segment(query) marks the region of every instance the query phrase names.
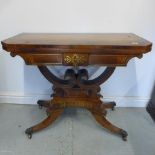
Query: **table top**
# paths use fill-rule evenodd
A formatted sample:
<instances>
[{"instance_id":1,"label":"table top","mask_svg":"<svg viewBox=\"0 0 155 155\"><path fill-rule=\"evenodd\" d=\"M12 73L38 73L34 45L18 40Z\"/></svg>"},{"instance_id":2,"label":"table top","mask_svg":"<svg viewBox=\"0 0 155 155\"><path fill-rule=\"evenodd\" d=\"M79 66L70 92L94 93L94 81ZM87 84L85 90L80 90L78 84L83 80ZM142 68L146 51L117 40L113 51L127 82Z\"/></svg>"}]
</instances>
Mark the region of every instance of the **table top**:
<instances>
[{"instance_id":1,"label":"table top","mask_svg":"<svg viewBox=\"0 0 155 155\"><path fill-rule=\"evenodd\" d=\"M2 44L6 44L12 46L10 45L22 46L24 45L28 47L36 46L49 47L54 48L63 46L63 48L69 48L67 47L74 48L89 48L91 45L91 48L102 48L106 47L111 49L112 47L115 48L119 47L120 48L133 48L131 49L138 48L138 47L142 49L148 47L148 49L151 45L151 43L150 42L134 34L130 33L110 33L82 34L64 34L36 33L22 33L10 38L3 41L2 40Z\"/></svg>"},{"instance_id":2,"label":"table top","mask_svg":"<svg viewBox=\"0 0 155 155\"><path fill-rule=\"evenodd\" d=\"M59 57L64 57L68 54L77 57L77 55L83 55L87 57L86 59L90 59L90 56L99 59L98 55L102 56L104 59L99 61L99 63L97 63L98 59L95 62L91 61L85 64L103 64L102 61L105 61L105 56L111 56L120 57L123 55L127 56L127 55L140 57L144 53L151 51L152 43L134 34L130 33L110 33L82 34L74 33L76 34L68 34L36 33L22 33L20 34L2 41L2 45L4 50L11 52L12 56L18 55L22 56L27 56L27 58L23 58L25 59L27 64L47 63L48 64L63 64L64 60ZM51 60L56 54L56 57L60 62L57 61L56 63L49 60L47 61L41 61L40 55L47 58L50 54ZM34 57L36 57L39 56L40 62L34 62ZM27 60L29 55L33 61ZM113 57L107 57L110 59Z\"/></svg>"}]
</instances>

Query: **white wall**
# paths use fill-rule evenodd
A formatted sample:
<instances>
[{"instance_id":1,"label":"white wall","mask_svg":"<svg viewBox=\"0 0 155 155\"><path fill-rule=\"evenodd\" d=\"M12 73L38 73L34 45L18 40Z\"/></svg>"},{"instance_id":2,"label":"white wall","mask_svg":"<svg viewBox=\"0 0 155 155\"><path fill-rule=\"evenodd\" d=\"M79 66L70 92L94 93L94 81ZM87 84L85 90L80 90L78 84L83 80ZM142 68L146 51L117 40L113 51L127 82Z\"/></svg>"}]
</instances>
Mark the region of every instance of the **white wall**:
<instances>
[{"instance_id":1,"label":"white wall","mask_svg":"<svg viewBox=\"0 0 155 155\"><path fill-rule=\"evenodd\" d=\"M155 0L0 0L0 40L1 40L22 32L84 32L131 32L141 36L155 43ZM119 106L145 106L150 97L155 77L155 51L154 47L151 53L145 55L141 60L136 58L131 60L128 64L128 66L123 68L118 68L110 79L102 87L102 91L105 99L117 100ZM0 48L0 103L6 102L9 103L27 103L32 104L36 103L36 100L40 98L47 98L51 92L51 87L49 84L39 72L36 67L26 66L21 58L17 56L13 58L7 53ZM94 76L99 74L102 70L102 68L98 68ZM55 66L54 71L60 71Z\"/></svg>"}]
</instances>

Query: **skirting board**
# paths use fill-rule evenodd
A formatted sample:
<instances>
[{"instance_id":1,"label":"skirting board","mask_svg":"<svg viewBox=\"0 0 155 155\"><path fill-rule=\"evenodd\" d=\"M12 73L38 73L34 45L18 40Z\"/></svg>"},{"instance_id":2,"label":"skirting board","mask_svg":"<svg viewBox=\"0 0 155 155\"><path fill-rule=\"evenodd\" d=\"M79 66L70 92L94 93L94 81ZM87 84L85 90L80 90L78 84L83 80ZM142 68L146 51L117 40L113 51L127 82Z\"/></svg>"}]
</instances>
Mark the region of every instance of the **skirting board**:
<instances>
[{"instance_id":1,"label":"skirting board","mask_svg":"<svg viewBox=\"0 0 155 155\"><path fill-rule=\"evenodd\" d=\"M27 95L23 94L25 95L20 94L16 95L18 94L6 94L2 93L4 94L0 94L0 104L3 103L20 104L36 104L39 99L42 99L46 100L50 99L50 94L33 94ZM108 96L104 96L104 101L115 101L117 105L117 107L146 107L146 106L150 99L148 98L135 97L133 96L134 97L122 96L124 97L114 96L110 97Z\"/></svg>"}]
</instances>

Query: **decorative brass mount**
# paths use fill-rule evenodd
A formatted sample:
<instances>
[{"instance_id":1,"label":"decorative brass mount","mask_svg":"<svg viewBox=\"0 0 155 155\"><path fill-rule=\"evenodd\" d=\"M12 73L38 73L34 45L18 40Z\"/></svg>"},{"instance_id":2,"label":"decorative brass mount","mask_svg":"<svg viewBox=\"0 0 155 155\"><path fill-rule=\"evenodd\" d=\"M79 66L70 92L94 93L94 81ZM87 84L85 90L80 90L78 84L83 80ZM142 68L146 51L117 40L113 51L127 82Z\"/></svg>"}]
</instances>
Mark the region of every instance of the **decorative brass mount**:
<instances>
[{"instance_id":1,"label":"decorative brass mount","mask_svg":"<svg viewBox=\"0 0 155 155\"><path fill-rule=\"evenodd\" d=\"M88 59L88 55L84 54L86 55L82 54L64 54L64 62L68 65L73 65L75 67L79 66L77 65L82 65L87 63Z\"/></svg>"}]
</instances>

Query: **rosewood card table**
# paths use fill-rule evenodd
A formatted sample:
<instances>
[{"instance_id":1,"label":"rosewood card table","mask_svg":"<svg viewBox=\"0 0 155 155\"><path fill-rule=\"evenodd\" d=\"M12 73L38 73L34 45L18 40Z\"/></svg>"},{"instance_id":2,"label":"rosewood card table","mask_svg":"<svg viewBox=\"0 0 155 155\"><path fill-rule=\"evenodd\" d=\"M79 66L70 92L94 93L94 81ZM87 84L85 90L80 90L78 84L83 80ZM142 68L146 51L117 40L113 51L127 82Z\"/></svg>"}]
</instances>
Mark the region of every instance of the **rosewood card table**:
<instances>
[{"instance_id":1,"label":"rosewood card table","mask_svg":"<svg viewBox=\"0 0 155 155\"><path fill-rule=\"evenodd\" d=\"M100 85L106 81L112 74L117 66L126 66L128 62L131 58L136 57L141 58L143 54L149 52L151 49L152 43L134 34L129 33L111 34L113 33L103 34L61 34L39 33L23 33L10 38L3 41L2 42L3 49L10 52L11 56L15 56L18 55L22 57L27 65L36 65L40 71L44 76L53 86L53 92L51 96L52 97L50 101L39 100L37 104L41 107L47 107L47 118L40 123L25 130L25 134L26 133L30 139L33 133L43 129L50 125L53 121L57 119L60 114L64 111L64 108L71 107L76 107L85 108L89 110L95 118L98 123L108 130L112 132L121 136L123 140L127 140L127 132L121 128L117 127L111 123L106 119L106 115L107 109L114 109L115 105L115 102L110 102L108 103L101 101L102 96L100 93ZM89 80L88 72L84 67L90 65L94 65L105 66L107 67L100 76L94 79ZM56 65L71 66L70 69L66 69L65 74L63 79L56 76L48 69L47 65ZM83 69L79 69L79 66L83 66Z\"/></svg>"}]
</instances>

